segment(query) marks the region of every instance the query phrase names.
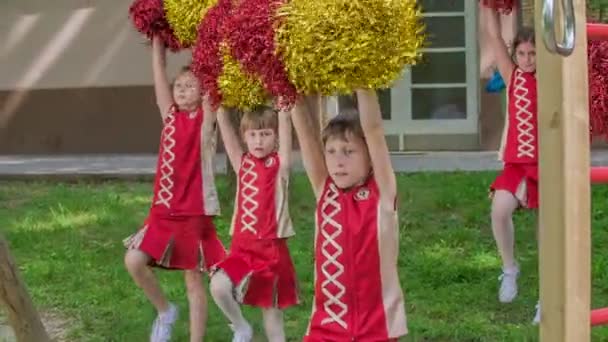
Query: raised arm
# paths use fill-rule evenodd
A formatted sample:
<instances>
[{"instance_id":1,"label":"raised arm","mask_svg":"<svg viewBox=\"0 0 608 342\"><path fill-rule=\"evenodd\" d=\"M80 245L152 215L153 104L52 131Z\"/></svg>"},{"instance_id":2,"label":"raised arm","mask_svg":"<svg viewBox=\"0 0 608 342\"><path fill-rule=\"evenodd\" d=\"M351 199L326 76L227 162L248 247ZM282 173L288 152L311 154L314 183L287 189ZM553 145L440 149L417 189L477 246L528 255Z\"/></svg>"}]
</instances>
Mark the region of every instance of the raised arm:
<instances>
[{"instance_id":1,"label":"raised arm","mask_svg":"<svg viewBox=\"0 0 608 342\"><path fill-rule=\"evenodd\" d=\"M291 116L294 128L299 141L300 150L303 164L313 189L316 199L320 196L325 182L327 178L328 174L324 158L321 142L314 130L318 127L313 127L308 108L303 98L299 98L294 107Z\"/></svg>"},{"instance_id":2,"label":"raised arm","mask_svg":"<svg viewBox=\"0 0 608 342\"><path fill-rule=\"evenodd\" d=\"M278 114L278 130L279 148L278 152L281 163L282 169L289 170L291 166L292 138L292 134L291 113L288 111L280 111Z\"/></svg>"},{"instance_id":3,"label":"raised arm","mask_svg":"<svg viewBox=\"0 0 608 342\"><path fill-rule=\"evenodd\" d=\"M397 190L396 179L392 165L389 152L384 133L383 122L376 92L372 90L357 90L357 97L359 109L359 115L361 124L368 148L375 177L380 193L381 206L389 210L394 210L395 201Z\"/></svg>"},{"instance_id":4,"label":"raised arm","mask_svg":"<svg viewBox=\"0 0 608 342\"><path fill-rule=\"evenodd\" d=\"M241 145L239 136L235 130L229 117L230 113L225 108L220 106L217 112L217 120L221 134L225 150L234 170L239 171L243 150Z\"/></svg>"},{"instance_id":5,"label":"raised arm","mask_svg":"<svg viewBox=\"0 0 608 342\"><path fill-rule=\"evenodd\" d=\"M481 14L485 19L489 46L495 58L498 70L506 84L508 84L515 65L508 51L508 48L502 38L497 16L497 12L491 8L485 6L481 6Z\"/></svg>"},{"instance_id":6,"label":"raised arm","mask_svg":"<svg viewBox=\"0 0 608 342\"><path fill-rule=\"evenodd\" d=\"M166 49L161 39L157 36L155 36L152 41L152 65L154 82L154 86L157 105L163 119L164 120L170 109L173 103L173 98L170 84L166 74Z\"/></svg>"},{"instance_id":7,"label":"raised arm","mask_svg":"<svg viewBox=\"0 0 608 342\"><path fill-rule=\"evenodd\" d=\"M204 117L201 133L202 133L203 146L208 146L208 148L206 149L201 148L201 156L204 157L202 153L208 153L214 157L216 153L217 145L217 113L213 109L210 104L208 96L204 95L202 102Z\"/></svg>"}]
</instances>

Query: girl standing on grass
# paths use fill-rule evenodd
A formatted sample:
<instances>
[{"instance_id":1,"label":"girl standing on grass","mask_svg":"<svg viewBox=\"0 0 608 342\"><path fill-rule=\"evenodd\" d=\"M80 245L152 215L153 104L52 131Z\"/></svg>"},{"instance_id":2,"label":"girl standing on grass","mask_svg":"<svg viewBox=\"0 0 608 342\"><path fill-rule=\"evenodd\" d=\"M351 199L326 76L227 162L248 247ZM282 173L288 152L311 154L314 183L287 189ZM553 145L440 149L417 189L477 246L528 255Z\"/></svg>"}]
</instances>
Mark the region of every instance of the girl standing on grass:
<instances>
[{"instance_id":1,"label":"girl standing on grass","mask_svg":"<svg viewBox=\"0 0 608 342\"><path fill-rule=\"evenodd\" d=\"M149 214L140 230L125 240L125 245L128 249L125 258L125 265L134 280L157 310L158 315L153 324L150 342L164 342L170 340L172 327L178 316L177 307L166 299L150 267L151 266L184 271L185 280L190 312L190 340L199 342L204 338L207 316L207 300L201 272L207 270L223 259L225 252L223 245L217 237L213 219L219 212L219 203L213 176L213 161L216 145L215 115L202 97L198 79L186 68L176 77L172 90L166 75L165 47L159 37L154 37L152 47L154 85L157 103L163 122L163 126L154 187L154 194Z\"/></svg>"},{"instance_id":2,"label":"girl standing on grass","mask_svg":"<svg viewBox=\"0 0 608 342\"><path fill-rule=\"evenodd\" d=\"M492 202L491 216L493 232L503 265L500 288L498 296L501 303L508 303L514 300L518 293L517 280L519 268L514 255L514 237L513 214L517 208L538 209L538 151L537 94L535 40L534 30L527 28L521 28L513 41L513 55L509 55L507 47L500 35L497 14L494 10L484 7L482 14L487 22L488 36L500 74L508 86L507 114L498 158L504 162L503 169L490 187ZM533 322L538 323L540 319L540 307L538 304Z\"/></svg>"},{"instance_id":3,"label":"girl standing on grass","mask_svg":"<svg viewBox=\"0 0 608 342\"><path fill-rule=\"evenodd\" d=\"M331 120L324 129L320 142L303 99L299 100L293 111L292 119L300 144L304 166L316 198L315 262L314 266L315 278L313 309L304 342L338 341L394 341L407 334L407 326L403 292L399 280L397 262L399 251L398 238L397 189L396 180L385 138L379 103L374 90L358 90L356 91L359 113L342 113Z\"/></svg>"},{"instance_id":4,"label":"girl standing on grass","mask_svg":"<svg viewBox=\"0 0 608 342\"><path fill-rule=\"evenodd\" d=\"M238 303L242 303L262 309L265 332L269 342L285 342L283 309L299 303L297 280L286 239L295 235L288 209L288 189L292 144L292 132L289 112L277 112L271 108L264 106L245 113L240 124L240 138L232 126L227 111L220 107L218 114L218 122L228 157L238 176L238 183L231 229L232 241L228 257L218 265L211 279L211 292L215 301L229 320L234 331L233 342L248 342L252 340L253 330L242 314ZM241 138L246 143L246 153L241 146Z\"/></svg>"}]
</instances>

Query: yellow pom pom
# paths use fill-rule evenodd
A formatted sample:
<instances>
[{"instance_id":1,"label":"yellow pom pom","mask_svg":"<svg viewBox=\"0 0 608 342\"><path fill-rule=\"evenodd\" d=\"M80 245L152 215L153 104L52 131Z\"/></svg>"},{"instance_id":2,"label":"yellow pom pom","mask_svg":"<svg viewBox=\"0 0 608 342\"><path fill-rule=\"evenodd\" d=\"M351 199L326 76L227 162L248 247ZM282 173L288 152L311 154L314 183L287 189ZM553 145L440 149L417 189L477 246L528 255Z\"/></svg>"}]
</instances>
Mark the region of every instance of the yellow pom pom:
<instances>
[{"instance_id":1,"label":"yellow pom pom","mask_svg":"<svg viewBox=\"0 0 608 342\"><path fill-rule=\"evenodd\" d=\"M220 47L220 51L222 55L223 64L223 68L222 72L218 78L218 84L222 97L222 104L227 107L234 107L243 110L250 110L255 107L266 103L269 97L260 80L255 78L251 75L244 72L238 62L231 54L227 44L223 42Z\"/></svg>"},{"instance_id":2,"label":"yellow pom pom","mask_svg":"<svg viewBox=\"0 0 608 342\"><path fill-rule=\"evenodd\" d=\"M416 64L421 56L421 50L425 42L424 27L421 10L414 0L291 0L280 7L277 13L278 27L275 37L278 51L282 55L290 79L301 93L320 93L324 95L331 95L337 93L349 93L358 88L378 89L388 87L399 77L406 66Z\"/></svg>"},{"instance_id":3,"label":"yellow pom pom","mask_svg":"<svg viewBox=\"0 0 608 342\"><path fill-rule=\"evenodd\" d=\"M209 8L216 4L217 0L164 0L164 7L166 18L174 32L175 35L183 46L188 47L193 45L196 40L197 34L197 28L202 19Z\"/></svg>"}]
</instances>

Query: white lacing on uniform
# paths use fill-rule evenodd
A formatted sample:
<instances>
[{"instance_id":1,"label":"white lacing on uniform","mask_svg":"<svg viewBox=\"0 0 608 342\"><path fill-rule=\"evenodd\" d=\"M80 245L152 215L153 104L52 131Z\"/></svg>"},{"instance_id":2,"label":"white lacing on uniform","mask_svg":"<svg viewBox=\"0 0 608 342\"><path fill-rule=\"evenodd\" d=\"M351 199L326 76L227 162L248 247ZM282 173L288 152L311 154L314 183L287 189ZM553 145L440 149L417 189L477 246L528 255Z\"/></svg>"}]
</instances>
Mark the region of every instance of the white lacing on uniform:
<instances>
[{"instance_id":1,"label":"white lacing on uniform","mask_svg":"<svg viewBox=\"0 0 608 342\"><path fill-rule=\"evenodd\" d=\"M176 130L174 125L175 117L173 113L169 113L166 117L163 129L162 148L159 184L160 188L157 194L157 199L155 204L163 205L170 209L170 202L173 197L173 193L172 191L174 184L172 177L174 173L174 169L172 163L175 159L175 155L173 151L176 142L173 136Z\"/></svg>"},{"instance_id":2,"label":"white lacing on uniform","mask_svg":"<svg viewBox=\"0 0 608 342\"><path fill-rule=\"evenodd\" d=\"M258 176L255 170L255 163L250 159L244 156L242 166L243 173L240 179L241 185L242 202L241 207L242 211L241 222L242 226L241 231L248 231L254 234L258 234L255 228L255 224L259 221L255 213L255 212L259 205L255 198L259 191L259 190L255 185L255 181L257 180Z\"/></svg>"},{"instance_id":3,"label":"white lacing on uniform","mask_svg":"<svg viewBox=\"0 0 608 342\"><path fill-rule=\"evenodd\" d=\"M525 85L525 79L523 76L523 71L517 69L515 73L513 96L515 97L515 106L516 110L515 117L517 121L517 157L527 157L534 158L535 147L534 146L535 137L533 133L534 126L532 122L533 114L531 111L532 102L529 98L529 89Z\"/></svg>"},{"instance_id":4,"label":"white lacing on uniform","mask_svg":"<svg viewBox=\"0 0 608 342\"><path fill-rule=\"evenodd\" d=\"M348 305L342 301L346 291L345 286L340 282L339 278L344 272L344 265L341 264L338 259L343 253L343 248L337 243L336 239L343 231L342 225L336 221L335 217L341 210L341 204L337 201L339 193L334 184L331 184L323 199L321 210L322 221L320 227L320 232L322 236L321 253L326 259L321 266L321 271L325 278L321 285L321 291L328 299L323 303L325 311L329 317L322 320L321 324L336 323L347 330L347 324L343 318L348 313ZM336 288L333 292L328 288L331 285ZM334 311L332 308L337 307L341 309Z\"/></svg>"}]
</instances>

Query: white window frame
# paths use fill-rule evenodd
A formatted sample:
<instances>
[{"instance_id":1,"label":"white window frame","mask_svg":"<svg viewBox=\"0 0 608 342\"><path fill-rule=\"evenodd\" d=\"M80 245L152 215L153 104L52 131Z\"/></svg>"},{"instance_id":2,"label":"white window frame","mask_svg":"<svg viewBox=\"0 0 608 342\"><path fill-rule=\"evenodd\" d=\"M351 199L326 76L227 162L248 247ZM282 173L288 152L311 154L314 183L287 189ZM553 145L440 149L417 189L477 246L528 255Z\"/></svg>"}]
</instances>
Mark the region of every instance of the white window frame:
<instances>
[{"instance_id":1,"label":"white window frame","mask_svg":"<svg viewBox=\"0 0 608 342\"><path fill-rule=\"evenodd\" d=\"M410 135L433 134L478 134L479 93L478 48L477 39L477 2L464 0L464 12L438 12L424 13L424 17L463 17L465 28L465 47L435 48L431 47L422 51L429 52L465 52L465 61L467 66L465 83L446 83L412 84L411 69L407 67L401 80L397 81L393 89L391 99L391 105L393 109L391 120L385 125L389 133L402 133ZM412 95L412 89L439 89L442 88L467 88L467 119L439 119L413 120Z\"/></svg>"},{"instance_id":2,"label":"white window frame","mask_svg":"<svg viewBox=\"0 0 608 342\"><path fill-rule=\"evenodd\" d=\"M411 68L407 67L404 71L402 77L395 82L391 90L391 119L384 121L385 134L390 135L400 135L457 134L478 134L479 100L479 85L478 50L477 38L478 6L476 1L464 0L464 11L458 12L438 12L422 13L426 17L463 17L465 28L465 47L429 48L424 49L423 52L465 52L465 61L467 66L465 83L444 83L412 84ZM459 87L467 89L467 119L439 119L413 120L412 95L412 89L431 89L450 88ZM336 95L327 98L326 107L329 119L340 111Z\"/></svg>"}]
</instances>

